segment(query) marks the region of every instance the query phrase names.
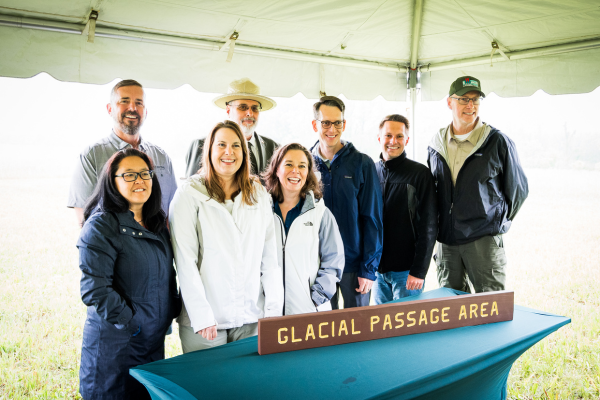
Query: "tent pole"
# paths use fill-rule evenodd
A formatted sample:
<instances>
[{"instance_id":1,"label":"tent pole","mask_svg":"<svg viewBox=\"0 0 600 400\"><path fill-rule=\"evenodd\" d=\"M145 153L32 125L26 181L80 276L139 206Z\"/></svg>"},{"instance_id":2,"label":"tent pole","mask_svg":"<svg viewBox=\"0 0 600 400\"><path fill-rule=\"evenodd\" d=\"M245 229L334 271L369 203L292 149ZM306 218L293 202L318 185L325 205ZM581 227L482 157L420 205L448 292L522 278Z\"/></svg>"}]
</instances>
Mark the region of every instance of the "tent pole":
<instances>
[{"instance_id":1,"label":"tent pole","mask_svg":"<svg viewBox=\"0 0 600 400\"><path fill-rule=\"evenodd\" d=\"M415 0L414 5L412 28L410 63L409 68L407 68L408 78L408 85L410 94L411 108L411 114L410 123L412 126L412 134L408 133L410 138L412 135L412 159L416 161L416 114L417 92L417 86L419 82L418 64L419 46L421 31L424 0Z\"/></svg>"},{"instance_id":2,"label":"tent pole","mask_svg":"<svg viewBox=\"0 0 600 400\"><path fill-rule=\"evenodd\" d=\"M423 10L423 6L424 0L415 0L412 28L410 68L413 69L417 68L419 44L421 32L421 27Z\"/></svg>"},{"instance_id":3,"label":"tent pole","mask_svg":"<svg viewBox=\"0 0 600 400\"><path fill-rule=\"evenodd\" d=\"M416 146L416 107L417 101L418 87L420 84L420 75L417 69L409 69L408 85L411 108L410 124L412 133L409 132L409 137L412 138L412 150L413 154L412 159L415 160L417 159Z\"/></svg>"},{"instance_id":4,"label":"tent pole","mask_svg":"<svg viewBox=\"0 0 600 400\"><path fill-rule=\"evenodd\" d=\"M411 106L411 121L412 135L409 135L409 137L412 136L412 151L413 155L412 159L417 161L416 136L416 115L417 93L417 88L410 88Z\"/></svg>"}]
</instances>

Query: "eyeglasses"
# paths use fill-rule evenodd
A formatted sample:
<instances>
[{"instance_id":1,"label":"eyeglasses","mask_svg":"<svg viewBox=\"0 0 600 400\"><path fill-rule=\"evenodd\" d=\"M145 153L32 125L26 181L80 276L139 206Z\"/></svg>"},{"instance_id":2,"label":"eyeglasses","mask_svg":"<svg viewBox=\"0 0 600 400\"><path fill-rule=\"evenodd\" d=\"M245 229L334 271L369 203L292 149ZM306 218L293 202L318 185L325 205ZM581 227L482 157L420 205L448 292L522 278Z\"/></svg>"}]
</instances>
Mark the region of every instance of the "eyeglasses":
<instances>
[{"instance_id":1,"label":"eyeglasses","mask_svg":"<svg viewBox=\"0 0 600 400\"><path fill-rule=\"evenodd\" d=\"M243 104L235 105L231 104L231 102L226 103L226 105L228 105L236 107L239 111L244 112L251 108L252 112L257 113L262 109L261 105L256 105L248 106L247 104Z\"/></svg>"},{"instance_id":2,"label":"eyeglasses","mask_svg":"<svg viewBox=\"0 0 600 400\"><path fill-rule=\"evenodd\" d=\"M335 129L341 129L343 125L344 121L342 120L335 121L321 120L316 120L319 121L321 124L322 128L327 129L329 129L333 123Z\"/></svg>"},{"instance_id":3,"label":"eyeglasses","mask_svg":"<svg viewBox=\"0 0 600 400\"><path fill-rule=\"evenodd\" d=\"M149 171L145 171L139 172L140 173L134 172L124 173L120 175L115 175L115 177L122 177L124 181L128 182L132 182L137 180L138 176L142 178L144 180L150 180L152 179L154 175L154 171L152 170L147 170Z\"/></svg>"},{"instance_id":4,"label":"eyeglasses","mask_svg":"<svg viewBox=\"0 0 600 400\"><path fill-rule=\"evenodd\" d=\"M450 97L453 99L457 100L457 102L461 105L468 105L469 102L473 102L474 105L479 105L481 102L481 97L472 98L464 97Z\"/></svg>"}]
</instances>

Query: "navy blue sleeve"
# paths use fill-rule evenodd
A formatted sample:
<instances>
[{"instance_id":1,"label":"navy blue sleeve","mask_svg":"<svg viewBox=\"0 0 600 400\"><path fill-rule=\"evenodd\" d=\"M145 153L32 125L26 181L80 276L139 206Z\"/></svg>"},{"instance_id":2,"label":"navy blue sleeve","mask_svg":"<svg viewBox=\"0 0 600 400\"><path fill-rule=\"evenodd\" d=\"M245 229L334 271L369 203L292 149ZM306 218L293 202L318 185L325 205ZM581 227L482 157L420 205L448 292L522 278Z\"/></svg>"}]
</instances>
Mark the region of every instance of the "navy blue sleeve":
<instances>
[{"instance_id":1,"label":"navy blue sleeve","mask_svg":"<svg viewBox=\"0 0 600 400\"><path fill-rule=\"evenodd\" d=\"M82 274L80 285L82 302L86 305L95 307L99 316L112 324L124 325L126 329L133 316L133 312L121 295L113 289L112 284L115 264L121 247L118 237L118 223L112 215L106 214L100 215L95 213L83 226L77 245L79 252L79 264Z\"/></svg>"},{"instance_id":2,"label":"navy blue sleeve","mask_svg":"<svg viewBox=\"0 0 600 400\"><path fill-rule=\"evenodd\" d=\"M503 162L503 193L508 206L508 213L507 218L512 221L521 207L528 195L528 182L520 162L515 145L508 137L504 136L507 147Z\"/></svg>"},{"instance_id":3,"label":"navy blue sleeve","mask_svg":"<svg viewBox=\"0 0 600 400\"><path fill-rule=\"evenodd\" d=\"M383 226L382 222L383 208L383 202L380 184L375 165L373 161L370 157L363 155L362 165L363 183L358 194L359 218L359 224L362 234L362 259L358 276L364 278L371 280L375 280L382 252L383 240Z\"/></svg>"},{"instance_id":4,"label":"navy blue sleeve","mask_svg":"<svg viewBox=\"0 0 600 400\"><path fill-rule=\"evenodd\" d=\"M427 168L422 168L419 173L416 181L418 201L416 212L416 232L415 255L413 264L410 270L410 275L420 279L424 279L428 271L438 231L438 215L436 193L434 181L431 171Z\"/></svg>"}]
</instances>

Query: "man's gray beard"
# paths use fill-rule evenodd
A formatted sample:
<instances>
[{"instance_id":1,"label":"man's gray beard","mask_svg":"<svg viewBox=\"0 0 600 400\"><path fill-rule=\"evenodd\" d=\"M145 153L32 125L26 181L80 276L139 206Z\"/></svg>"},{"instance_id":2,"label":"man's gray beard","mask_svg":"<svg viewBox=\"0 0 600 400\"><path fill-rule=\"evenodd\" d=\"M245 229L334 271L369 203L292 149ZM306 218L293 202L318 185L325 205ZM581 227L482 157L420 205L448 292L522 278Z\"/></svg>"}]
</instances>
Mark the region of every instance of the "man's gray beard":
<instances>
[{"instance_id":1,"label":"man's gray beard","mask_svg":"<svg viewBox=\"0 0 600 400\"><path fill-rule=\"evenodd\" d=\"M122 132L123 132L128 135L134 136L138 134L140 128L140 124L130 125L125 124L127 123L121 123L120 125Z\"/></svg>"},{"instance_id":2,"label":"man's gray beard","mask_svg":"<svg viewBox=\"0 0 600 400\"><path fill-rule=\"evenodd\" d=\"M241 130L244 137L248 140L248 137L250 137L254 136L255 130L257 123L255 123L250 127L248 127L248 128L242 125L240 126L240 130Z\"/></svg>"}]
</instances>

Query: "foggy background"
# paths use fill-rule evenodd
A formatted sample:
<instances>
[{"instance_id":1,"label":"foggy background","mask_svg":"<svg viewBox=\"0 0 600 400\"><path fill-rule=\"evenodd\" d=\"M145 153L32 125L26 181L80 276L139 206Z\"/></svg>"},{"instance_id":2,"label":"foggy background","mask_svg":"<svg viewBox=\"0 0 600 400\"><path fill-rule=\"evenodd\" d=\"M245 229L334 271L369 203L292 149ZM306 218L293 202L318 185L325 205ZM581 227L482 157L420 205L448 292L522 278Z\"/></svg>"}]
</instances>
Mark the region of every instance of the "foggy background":
<instances>
[{"instance_id":1,"label":"foggy background","mask_svg":"<svg viewBox=\"0 0 600 400\"><path fill-rule=\"evenodd\" d=\"M45 73L29 79L0 78L0 179L17 179L27 177L70 177L83 148L108 135L112 125L106 109L110 91L117 80L103 85L60 82ZM585 170L600 170L600 88L591 93L552 96L540 91L527 98L501 98L491 93L480 105L481 119L505 132L516 144L521 161L525 168ZM143 138L165 149L171 158L178 178L183 176L185 154L192 140L206 135L216 123L226 118L225 111L213 105L211 100L221 93L201 93L186 85L173 90L146 89L148 116L141 131ZM278 104L275 109L261 113L257 132L281 143L296 141L310 147L318 140L311 127L313 99L308 99L299 93L291 98L274 98ZM380 149L376 138L379 122L386 114L399 113L410 117L407 102L391 102L379 97L371 101L353 101L341 96L347 106L346 116L347 128L342 138L353 143L359 150L377 159ZM422 102L417 105L416 131L411 127L407 156L413 158L413 142L416 142L416 160L426 163L427 147L434 133L451 122L451 113L443 99L435 102Z\"/></svg>"}]
</instances>

